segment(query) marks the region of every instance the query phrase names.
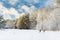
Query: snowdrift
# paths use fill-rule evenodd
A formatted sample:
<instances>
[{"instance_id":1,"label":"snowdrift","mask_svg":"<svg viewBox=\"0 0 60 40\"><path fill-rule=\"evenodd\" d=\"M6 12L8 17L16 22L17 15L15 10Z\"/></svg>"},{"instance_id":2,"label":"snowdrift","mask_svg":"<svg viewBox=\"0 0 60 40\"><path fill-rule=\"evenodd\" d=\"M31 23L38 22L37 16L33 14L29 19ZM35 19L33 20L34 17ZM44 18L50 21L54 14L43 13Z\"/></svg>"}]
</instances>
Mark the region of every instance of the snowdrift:
<instances>
[{"instance_id":1,"label":"snowdrift","mask_svg":"<svg viewBox=\"0 0 60 40\"><path fill-rule=\"evenodd\" d=\"M0 40L60 40L60 32L58 31L53 31L55 32L52 31L40 32L37 30L25 30L13 29L3 29L1 30L0 31Z\"/></svg>"}]
</instances>

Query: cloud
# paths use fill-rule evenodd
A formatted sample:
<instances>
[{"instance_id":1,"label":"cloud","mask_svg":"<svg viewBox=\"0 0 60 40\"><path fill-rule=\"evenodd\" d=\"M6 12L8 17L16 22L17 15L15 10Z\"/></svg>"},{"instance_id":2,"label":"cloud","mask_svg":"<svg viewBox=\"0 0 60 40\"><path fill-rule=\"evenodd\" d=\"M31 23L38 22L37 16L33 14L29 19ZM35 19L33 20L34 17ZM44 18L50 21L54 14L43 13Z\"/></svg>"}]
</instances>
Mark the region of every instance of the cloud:
<instances>
[{"instance_id":1,"label":"cloud","mask_svg":"<svg viewBox=\"0 0 60 40\"><path fill-rule=\"evenodd\" d=\"M37 3L41 0L34 0L35 3Z\"/></svg>"},{"instance_id":2,"label":"cloud","mask_svg":"<svg viewBox=\"0 0 60 40\"><path fill-rule=\"evenodd\" d=\"M27 13L31 13L35 8L36 10L36 7L32 5L31 7L25 6L27 5L23 5L22 7L21 5L21 9L22 9Z\"/></svg>"},{"instance_id":3,"label":"cloud","mask_svg":"<svg viewBox=\"0 0 60 40\"><path fill-rule=\"evenodd\" d=\"M10 14L12 14L16 16L17 19L20 15L14 8L10 8L9 13Z\"/></svg>"},{"instance_id":4,"label":"cloud","mask_svg":"<svg viewBox=\"0 0 60 40\"><path fill-rule=\"evenodd\" d=\"M20 14L17 12L18 11L14 9L16 8L12 8L8 9L5 7L0 3L0 14L2 14L5 20L6 19L12 19L10 15L13 15L17 18L19 18Z\"/></svg>"},{"instance_id":5,"label":"cloud","mask_svg":"<svg viewBox=\"0 0 60 40\"><path fill-rule=\"evenodd\" d=\"M12 5L14 5L20 0L8 0L8 3Z\"/></svg>"},{"instance_id":6,"label":"cloud","mask_svg":"<svg viewBox=\"0 0 60 40\"><path fill-rule=\"evenodd\" d=\"M25 10L25 12L29 13L30 12L30 8L28 6L24 5L20 7L22 8L21 9Z\"/></svg>"},{"instance_id":7,"label":"cloud","mask_svg":"<svg viewBox=\"0 0 60 40\"><path fill-rule=\"evenodd\" d=\"M18 10L21 11L22 10L26 11L21 13L20 15L20 12L19 14L17 9L16 11L16 9L12 7L9 9L5 7L4 7L2 3L0 3L0 14L2 14L5 20L6 19L12 19L11 15L13 15L17 18L19 18L22 14L26 13L31 13L33 9L36 9L36 7L32 5L30 6L32 7L25 6L27 5L22 5L20 8L22 9Z\"/></svg>"},{"instance_id":8,"label":"cloud","mask_svg":"<svg viewBox=\"0 0 60 40\"><path fill-rule=\"evenodd\" d=\"M11 18L8 14L5 14L9 11L2 5L4 4L0 3L0 14L2 14L4 18L5 19L9 19L7 18L12 19ZM9 17L7 17L7 16L8 16Z\"/></svg>"},{"instance_id":9,"label":"cloud","mask_svg":"<svg viewBox=\"0 0 60 40\"><path fill-rule=\"evenodd\" d=\"M46 6L52 8L56 7L56 2L53 0L49 0L46 2Z\"/></svg>"}]
</instances>

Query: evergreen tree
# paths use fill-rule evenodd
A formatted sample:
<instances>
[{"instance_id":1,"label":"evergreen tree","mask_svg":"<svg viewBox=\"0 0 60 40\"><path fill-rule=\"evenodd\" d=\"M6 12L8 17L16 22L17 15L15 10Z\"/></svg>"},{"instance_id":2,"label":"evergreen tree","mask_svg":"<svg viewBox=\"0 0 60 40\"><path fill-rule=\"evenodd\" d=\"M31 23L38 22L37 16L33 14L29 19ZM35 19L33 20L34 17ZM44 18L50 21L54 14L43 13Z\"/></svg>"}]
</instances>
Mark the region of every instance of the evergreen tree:
<instances>
[{"instance_id":1,"label":"evergreen tree","mask_svg":"<svg viewBox=\"0 0 60 40\"><path fill-rule=\"evenodd\" d=\"M0 15L0 28L4 28L5 24L6 21L4 20L2 15Z\"/></svg>"}]
</instances>

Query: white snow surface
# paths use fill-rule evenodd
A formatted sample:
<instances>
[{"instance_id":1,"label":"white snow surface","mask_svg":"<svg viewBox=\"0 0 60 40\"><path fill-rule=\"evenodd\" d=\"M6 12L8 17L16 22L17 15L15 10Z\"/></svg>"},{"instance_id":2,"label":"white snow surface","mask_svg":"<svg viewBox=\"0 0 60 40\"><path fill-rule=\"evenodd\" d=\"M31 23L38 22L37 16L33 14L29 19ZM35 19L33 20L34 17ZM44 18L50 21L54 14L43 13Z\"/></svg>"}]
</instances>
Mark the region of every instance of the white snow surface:
<instances>
[{"instance_id":1,"label":"white snow surface","mask_svg":"<svg viewBox=\"0 0 60 40\"><path fill-rule=\"evenodd\" d=\"M4 29L0 30L0 40L60 40L60 31L52 31L40 32L37 30L25 30L13 29Z\"/></svg>"}]
</instances>

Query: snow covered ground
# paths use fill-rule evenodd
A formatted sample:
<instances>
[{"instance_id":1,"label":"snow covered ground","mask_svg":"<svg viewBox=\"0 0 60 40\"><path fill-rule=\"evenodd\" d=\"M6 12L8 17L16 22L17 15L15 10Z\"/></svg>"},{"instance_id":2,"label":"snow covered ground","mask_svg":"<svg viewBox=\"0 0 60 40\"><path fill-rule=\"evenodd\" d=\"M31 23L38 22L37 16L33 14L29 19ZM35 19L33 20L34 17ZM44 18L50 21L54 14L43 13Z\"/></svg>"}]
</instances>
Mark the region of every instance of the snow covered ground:
<instances>
[{"instance_id":1,"label":"snow covered ground","mask_svg":"<svg viewBox=\"0 0 60 40\"><path fill-rule=\"evenodd\" d=\"M56 31L53 32L53 31L39 32L38 30L25 30L13 29L2 29L4 30L0 30L0 40L60 40L60 32Z\"/></svg>"}]
</instances>

